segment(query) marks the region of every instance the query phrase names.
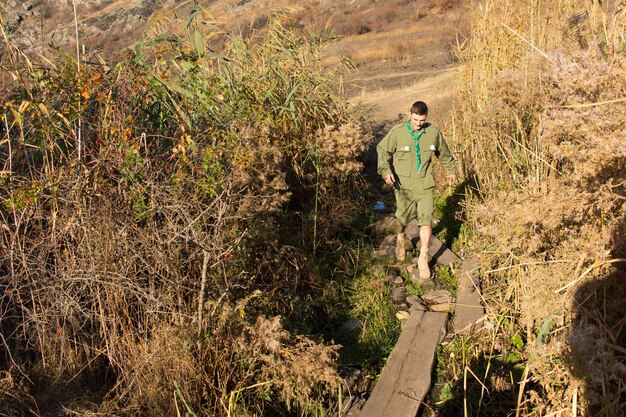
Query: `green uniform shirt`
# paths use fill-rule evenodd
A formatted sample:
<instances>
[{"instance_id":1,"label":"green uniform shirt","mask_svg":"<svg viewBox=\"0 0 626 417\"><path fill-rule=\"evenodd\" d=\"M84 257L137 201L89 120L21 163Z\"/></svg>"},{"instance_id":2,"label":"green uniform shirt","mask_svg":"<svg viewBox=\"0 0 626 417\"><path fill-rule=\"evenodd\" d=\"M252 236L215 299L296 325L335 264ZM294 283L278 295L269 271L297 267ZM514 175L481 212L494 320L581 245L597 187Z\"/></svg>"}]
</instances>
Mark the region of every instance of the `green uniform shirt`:
<instances>
[{"instance_id":1,"label":"green uniform shirt","mask_svg":"<svg viewBox=\"0 0 626 417\"><path fill-rule=\"evenodd\" d=\"M407 225L412 219L417 219L418 225L428 225L432 224L434 179L432 172L432 163L433 155L437 157L449 174L454 174L456 167L453 155L439 130L427 122L419 131L414 132L415 137L419 137L419 163L416 151L415 141L408 129L406 123L394 127L377 146L378 160L378 172L383 178L389 174L393 173L396 180L395 187L395 194L397 206L396 216L403 225Z\"/></svg>"},{"instance_id":2,"label":"green uniform shirt","mask_svg":"<svg viewBox=\"0 0 626 417\"><path fill-rule=\"evenodd\" d=\"M377 145L378 161L378 172L383 178L389 174L394 173L399 187L425 191L434 187L434 179L432 173L432 158L435 154L449 174L454 174L456 167L453 155L439 130L429 123L424 124L423 128L415 132L417 136L422 129L424 132L419 139L421 166L418 173L418 165L414 140L407 128L407 124L403 123L392 128L382 141Z\"/></svg>"}]
</instances>

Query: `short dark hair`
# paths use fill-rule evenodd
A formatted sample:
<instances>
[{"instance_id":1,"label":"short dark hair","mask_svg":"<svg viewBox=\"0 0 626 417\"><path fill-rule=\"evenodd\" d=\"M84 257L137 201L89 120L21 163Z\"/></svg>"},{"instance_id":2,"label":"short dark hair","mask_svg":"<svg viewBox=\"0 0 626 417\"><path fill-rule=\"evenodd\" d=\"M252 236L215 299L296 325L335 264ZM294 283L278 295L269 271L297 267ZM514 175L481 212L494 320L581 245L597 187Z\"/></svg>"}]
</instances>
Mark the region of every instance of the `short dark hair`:
<instances>
[{"instance_id":1,"label":"short dark hair","mask_svg":"<svg viewBox=\"0 0 626 417\"><path fill-rule=\"evenodd\" d=\"M412 115L413 114L422 115L427 115L428 113L428 106L422 101L417 101L412 105L411 110Z\"/></svg>"}]
</instances>

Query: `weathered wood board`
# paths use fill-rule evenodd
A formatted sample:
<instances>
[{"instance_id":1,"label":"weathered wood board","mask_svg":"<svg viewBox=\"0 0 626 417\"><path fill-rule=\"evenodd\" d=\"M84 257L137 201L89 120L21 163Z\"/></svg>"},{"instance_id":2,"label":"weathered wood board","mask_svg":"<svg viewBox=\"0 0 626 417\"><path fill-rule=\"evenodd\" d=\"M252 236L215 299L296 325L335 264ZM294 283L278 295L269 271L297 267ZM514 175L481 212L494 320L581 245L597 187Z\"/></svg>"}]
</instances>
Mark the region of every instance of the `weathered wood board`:
<instances>
[{"instance_id":1,"label":"weathered wood board","mask_svg":"<svg viewBox=\"0 0 626 417\"><path fill-rule=\"evenodd\" d=\"M470 331L474 325L482 319L484 313L484 309L481 303L480 284L479 278L477 273L478 265L476 261L472 260L464 260L458 275L457 302L455 309L455 316L453 324L455 333L460 333Z\"/></svg>"},{"instance_id":2,"label":"weathered wood board","mask_svg":"<svg viewBox=\"0 0 626 417\"><path fill-rule=\"evenodd\" d=\"M415 310L411 310L411 316L404 325L399 339L388 359L383 372L370 397L360 413L360 417L415 417L419 408L430 389L432 368L434 364L436 347L445 335L447 313L428 312Z\"/></svg>"}]
</instances>

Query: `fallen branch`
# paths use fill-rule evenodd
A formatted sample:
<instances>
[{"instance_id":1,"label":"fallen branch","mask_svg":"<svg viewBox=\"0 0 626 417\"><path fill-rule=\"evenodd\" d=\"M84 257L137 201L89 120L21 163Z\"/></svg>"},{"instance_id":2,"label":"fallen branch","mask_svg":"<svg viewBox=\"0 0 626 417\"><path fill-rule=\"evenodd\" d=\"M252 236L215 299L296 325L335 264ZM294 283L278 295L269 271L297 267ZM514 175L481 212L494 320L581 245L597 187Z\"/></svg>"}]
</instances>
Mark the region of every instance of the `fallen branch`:
<instances>
[{"instance_id":1,"label":"fallen branch","mask_svg":"<svg viewBox=\"0 0 626 417\"><path fill-rule=\"evenodd\" d=\"M564 105L547 106L543 108L584 108L598 106L602 105L618 103L626 101L626 98L618 98L620 99L616 99L599 102L589 103L578 104Z\"/></svg>"},{"instance_id":2,"label":"fallen branch","mask_svg":"<svg viewBox=\"0 0 626 417\"><path fill-rule=\"evenodd\" d=\"M572 286L581 280L593 270L604 265L609 264L622 262L626 262L626 258L616 258L599 263L595 263L582 273L579 277L562 287L554 291L555 294L558 294L563 291Z\"/></svg>"}]
</instances>

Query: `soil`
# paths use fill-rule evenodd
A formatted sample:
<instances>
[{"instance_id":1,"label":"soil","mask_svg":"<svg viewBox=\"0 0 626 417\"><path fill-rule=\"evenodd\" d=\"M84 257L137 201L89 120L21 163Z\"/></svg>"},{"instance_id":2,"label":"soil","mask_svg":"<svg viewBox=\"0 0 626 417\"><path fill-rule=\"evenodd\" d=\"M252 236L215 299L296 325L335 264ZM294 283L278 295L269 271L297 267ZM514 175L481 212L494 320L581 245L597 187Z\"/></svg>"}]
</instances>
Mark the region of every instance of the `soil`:
<instances>
[{"instance_id":1,"label":"soil","mask_svg":"<svg viewBox=\"0 0 626 417\"><path fill-rule=\"evenodd\" d=\"M459 78L459 68L457 64L446 64L424 70L415 70L417 65L405 65L388 70L381 63L363 70L346 82L348 95L354 104L360 104L371 111L375 121L379 123L394 122L398 120L400 115L404 118L413 102L420 100L425 101L429 106L430 111L429 118L436 125L441 124L452 106L456 82Z\"/></svg>"}]
</instances>

